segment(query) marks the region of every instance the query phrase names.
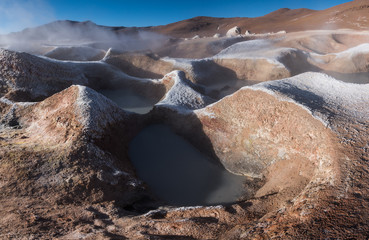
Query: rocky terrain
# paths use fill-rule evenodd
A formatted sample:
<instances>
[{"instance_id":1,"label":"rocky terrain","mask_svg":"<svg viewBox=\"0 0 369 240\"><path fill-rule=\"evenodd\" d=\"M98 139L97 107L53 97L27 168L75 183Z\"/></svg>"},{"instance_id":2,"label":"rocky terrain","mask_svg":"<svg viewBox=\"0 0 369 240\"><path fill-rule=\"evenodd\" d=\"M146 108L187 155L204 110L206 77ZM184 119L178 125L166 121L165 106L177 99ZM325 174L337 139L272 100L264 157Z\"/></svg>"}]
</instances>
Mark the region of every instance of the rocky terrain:
<instances>
[{"instance_id":1,"label":"rocky terrain","mask_svg":"<svg viewBox=\"0 0 369 240\"><path fill-rule=\"evenodd\" d=\"M362 0L356 0L323 11L282 9L262 17L222 19L201 17L163 26L143 28L115 28L98 26L90 22L61 21L0 37L0 131L0 239L298 239L367 239L369 231L369 143L369 58L368 3ZM211 160L213 164L244 178L245 195L235 201L213 205L184 206L166 203L140 178L129 153L132 141L144 128L162 123ZM109 92L139 97L151 104L148 113L139 114L115 99ZM63 35L72 32L79 38L64 40ZM28 39L27 43L13 39ZM57 36L54 29L62 29Z\"/></svg>"}]
</instances>

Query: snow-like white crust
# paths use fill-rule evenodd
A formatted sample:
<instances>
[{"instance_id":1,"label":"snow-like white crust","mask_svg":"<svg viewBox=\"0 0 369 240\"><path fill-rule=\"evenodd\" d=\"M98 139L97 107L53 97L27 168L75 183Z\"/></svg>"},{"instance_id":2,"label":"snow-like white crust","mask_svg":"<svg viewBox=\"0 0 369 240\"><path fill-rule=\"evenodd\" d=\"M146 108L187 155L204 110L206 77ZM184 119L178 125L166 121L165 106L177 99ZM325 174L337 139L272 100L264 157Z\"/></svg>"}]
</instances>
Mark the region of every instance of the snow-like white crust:
<instances>
[{"instance_id":1,"label":"snow-like white crust","mask_svg":"<svg viewBox=\"0 0 369 240\"><path fill-rule=\"evenodd\" d=\"M172 88L167 92L163 100L158 103L157 106L164 106L173 109L177 110L179 112L185 112L191 110L202 108L215 101L212 98L205 96L193 89L191 85L194 85L190 81L185 78L185 74L180 71L174 71L166 75L171 77L174 81Z\"/></svg>"},{"instance_id":2,"label":"snow-like white crust","mask_svg":"<svg viewBox=\"0 0 369 240\"><path fill-rule=\"evenodd\" d=\"M369 52L369 43L366 43L350 48L346 50L335 54L337 58L351 58L360 54L368 54Z\"/></svg>"},{"instance_id":3,"label":"snow-like white crust","mask_svg":"<svg viewBox=\"0 0 369 240\"><path fill-rule=\"evenodd\" d=\"M368 120L369 116L369 94L369 84L356 84L343 82L325 74L312 72L308 72L293 77L280 80L261 83L247 88L252 89L263 90L270 93L271 92L281 94L297 104L306 107L314 116L318 117L327 122L333 112L343 114L347 117L359 120Z\"/></svg>"},{"instance_id":4,"label":"snow-like white crust","mask_svg":"<svg viewBox=\"0 0 369 240\"><path fill-rule=\"evenodd\" d=\"M299 106L307 111L315 118L321 121L324 125L329 126L329 121L333 114L343 115L349 119L354 119L357 121L369 121L369 84L356 84L343 82L325 74L313 72L308 72L293 77L280 80L270 81L261 83L251 86L243 87L238 91L249 90L259 90L274 96L279 100L291 102ZM205 108L193 111L198 115L204 115L213 118L217 117L209 110L216 102L209 105ZM233 94L218 101L219 102L232 96Z\"/></svg>"},{"instance_id":5,"label":"snow-like white crust","mask_svg":"<svg viewBox=\"0 0 369 240\"><path fill-rule=\"evenodd\" d=\"M59 46L57 47L56 47L52 50L46 53L45 56L54 57L57 59L63 58L66 59L72 59L76 61L88 61L92 59L98 57L96 56L106 55L105 51L98 49L86 46Z\"/></svg>"},{"instance_id":6,"label":"snow-like white crust","mask_svg":"<svg viewBox=\"0 0 369 240\"><path fill-rule=\"evenodd\" d=\"M78 119L87 132L88 131L92 134L102 134L109 123L115 122L123 118L130 113L126 112L120 108L113 102L109 99L93 90L87 87L83 86L78 86L79 93L75 103L76 111Z\"/></svg>"},{"instance_id":7,"label":"snow-like white crust","mask_svg":"<svg viewBox=\"0 0 369 240\"><path fill-rule=\"evenodd\" d=\"M101 61L71 61L57 60L42 56L36 56L29 54L16 52L0 49L0 63L4 63L0 65L0 83L14 90L23 90L29 92L34 98L47 97L54 93L62 90L72 84L89 86L93 83L85 76L90 75L102 79L98 81L104 81L103 85L107 83L114 85L126 83L130 81L151 82L155 82L158 80L140 78L129 76L113 66Z\"/></svg>"}]
</instances>

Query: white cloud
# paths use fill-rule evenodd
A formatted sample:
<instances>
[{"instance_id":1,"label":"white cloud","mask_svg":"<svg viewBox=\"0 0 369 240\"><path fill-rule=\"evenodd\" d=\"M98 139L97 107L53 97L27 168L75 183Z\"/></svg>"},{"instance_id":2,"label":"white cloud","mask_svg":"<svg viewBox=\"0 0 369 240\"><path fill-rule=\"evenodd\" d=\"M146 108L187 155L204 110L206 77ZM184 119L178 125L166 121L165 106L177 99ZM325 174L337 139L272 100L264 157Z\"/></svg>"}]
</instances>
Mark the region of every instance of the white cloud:
<instances>
[{"instance_id":1,"label":"white cloud","mask_svg":"<svg viewBox=\"0 0 369 240\"><path fill-rule=\"evenodd\" d=\"M22 30L28 27L32 27L50 22L51 21L55 20L53 8L44 0L0 0L0 34L3 34Z\"/></svg>"}]
</instances>

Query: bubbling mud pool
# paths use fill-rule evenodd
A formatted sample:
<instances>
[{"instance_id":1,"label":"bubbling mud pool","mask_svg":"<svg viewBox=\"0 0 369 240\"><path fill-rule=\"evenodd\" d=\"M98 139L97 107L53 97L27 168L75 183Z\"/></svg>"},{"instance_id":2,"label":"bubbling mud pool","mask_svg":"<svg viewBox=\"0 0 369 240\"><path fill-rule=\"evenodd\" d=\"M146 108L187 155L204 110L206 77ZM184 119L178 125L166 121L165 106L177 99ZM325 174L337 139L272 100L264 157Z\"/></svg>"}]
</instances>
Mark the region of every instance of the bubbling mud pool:
<instances>
[{"instance_id":1,"label":"bubbling mud pool","mask_svg":"<svg viewBox=\"0 0 369 240\"><path fill-rule=\"evenodd\" d=\"M159 124L149 126L143 130L132 140L129 150L129 155L132 163L136 169L138 176L147 183L153 192L160 198L170 204L179 206L200 205L211 205L229 203L234 202L247 195L247 191L245 187L245 177L235 175L227 171L221 166L214 163L210 159L200 152L186 140L172 132L168 126Z\"/></svg>"},{"instance_id":2,"label":"bubbling mud pool","mask_svg":"<svg viewBox=\"0 0 369 240\"><path fill-rule=\"evenodd\" d=\"M156 103L156 101L152 99L143 96L129 89L103 89L105 90L100 90L99 92L114 102L120 107L125 110L141 114L144 114L150 112L150 111Z\"/></svg>"}]
</instances>

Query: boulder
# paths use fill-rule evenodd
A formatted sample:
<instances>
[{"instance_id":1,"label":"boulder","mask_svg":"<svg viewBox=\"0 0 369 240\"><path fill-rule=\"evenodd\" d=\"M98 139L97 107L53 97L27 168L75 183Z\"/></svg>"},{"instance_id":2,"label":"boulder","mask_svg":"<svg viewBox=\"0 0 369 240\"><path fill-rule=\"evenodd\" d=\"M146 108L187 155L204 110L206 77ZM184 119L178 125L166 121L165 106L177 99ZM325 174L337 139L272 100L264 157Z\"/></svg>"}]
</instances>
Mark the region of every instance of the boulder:
<instances>
[{"instance_id":1,"label":"boulder","mask_svg":"<svg viewBox=\"0 0 369 240\"><path fill-rule=\"evenodd\" d=\"M240 35L241 33L241 28L237 26L234 27L228 30L228 31L226 35L228 37L235 37Z\"/></svg>"},{"instance_id":2,"label":"boulder","mask_svg":"<svg viewBox=\"0 0 369 240\"><path fill-rule=\"evenodd\" d=\"M214 34L213 38L220 38L222 36L218 33Z\"/></svg>"}]
</instances>

